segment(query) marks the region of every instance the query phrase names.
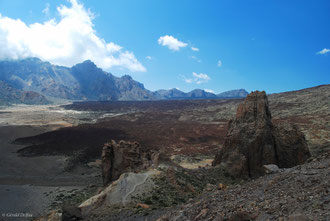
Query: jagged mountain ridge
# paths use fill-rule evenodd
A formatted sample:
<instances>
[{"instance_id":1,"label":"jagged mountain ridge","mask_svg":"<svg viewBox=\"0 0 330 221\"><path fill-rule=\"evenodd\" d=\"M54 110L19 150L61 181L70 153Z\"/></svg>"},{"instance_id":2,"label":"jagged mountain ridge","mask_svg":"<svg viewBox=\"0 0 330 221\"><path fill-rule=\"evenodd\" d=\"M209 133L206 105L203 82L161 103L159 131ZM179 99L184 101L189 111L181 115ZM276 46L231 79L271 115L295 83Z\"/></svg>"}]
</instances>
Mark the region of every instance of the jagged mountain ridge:
<instances>
[{"instance_id":1,"label":"jagged mountain ridge","mask_svg":"<svg viewBox=\"0 0 330 221\"><path fill-rule=\"evenodd\" d=\"M48 96L67 99L88 100L150 100L155 99L154 94L144 88L143 84L135 81L130 76L124 76L120 78L114 76L110 73L108 73L97 67L94 63L89 60L85 61L70 68L50 64L49 62L44 62L37 58L26 58L28 59L16 60L12 60L0 61L0 79L13 87L17 89L35 91Z\"/></svg>"},{"instance_id":2,"label":"jagged mountain ridge","mask_svg":"<svg viewBox=\"0 0 330 221\"><path fill-rule=\"evenodd\" d=\"M201 89L197 89L187 93L175 89L167 90L161 90L154 92L145 89L144 85L134 80L128 75L120 77L116 77L110 73L106 72L99 68L90 60L85 61L70 68L54 65L48 62L44 62L37 58L28 58L19 60L6 60L0 61L0 80L16 89L26 91L33 91L48 96L67 99L78 100L150 100L183 99L227 98L240 97L245 97L247 93L244 89L236 90L230 92L225 92L225 96L214 94Z\"/></svg>"},{"instance_id":3,"label":"jagged mountain ridge","mask_svg":"<svg viewBox=\"0 0 330 221\"><path fill-rule=\"evenodd\" d=\"M158 90L154 92L157 98L160 99L166 99L173 100L177 99L181 100L186 99L206 99L225 98L242 98L246 97L248 93L245 89L241 89L233 90L225 92L218 94L211 93L201 89L196 89L186 93L175 88L167 90Z\"/></svg>"},{"instance_id":4,"label":"jagged mountain ridge","mask_svg":"<svg viewBox=\"0 0 330 221\"><path fill-rule=\"evenodd\" d=\"M248 92L244 89L239 89L235 90L232 90L217 94L217 97L226 98L242 98L247 96L248 94Z\"/></svg>"}]
</instances>

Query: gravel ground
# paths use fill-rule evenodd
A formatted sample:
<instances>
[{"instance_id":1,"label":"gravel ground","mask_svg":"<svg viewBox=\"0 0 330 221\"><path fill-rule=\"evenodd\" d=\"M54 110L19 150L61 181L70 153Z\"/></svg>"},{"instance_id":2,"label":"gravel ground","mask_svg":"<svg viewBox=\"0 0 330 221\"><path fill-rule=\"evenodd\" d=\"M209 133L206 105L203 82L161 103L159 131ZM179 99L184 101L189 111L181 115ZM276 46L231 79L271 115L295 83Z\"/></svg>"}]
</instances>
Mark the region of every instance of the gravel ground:
<instances>
[{"instance_id":1,"label":"gravel ground","mask_svg":"<svg viewBox=\"0 0 330 221\"><path fill-rule=\"evenodd\" d=\"M264 176L241 185L235 185L225 190L217 190L203 195L194 201L175 209L166 215L161 220L234 220L235 217L245 217L245 219L236 219L240 220L330 220L330 152L316 158L311 159L309 163L288 169L283 169L277 173Z\"/></svg>"}]
</instances>

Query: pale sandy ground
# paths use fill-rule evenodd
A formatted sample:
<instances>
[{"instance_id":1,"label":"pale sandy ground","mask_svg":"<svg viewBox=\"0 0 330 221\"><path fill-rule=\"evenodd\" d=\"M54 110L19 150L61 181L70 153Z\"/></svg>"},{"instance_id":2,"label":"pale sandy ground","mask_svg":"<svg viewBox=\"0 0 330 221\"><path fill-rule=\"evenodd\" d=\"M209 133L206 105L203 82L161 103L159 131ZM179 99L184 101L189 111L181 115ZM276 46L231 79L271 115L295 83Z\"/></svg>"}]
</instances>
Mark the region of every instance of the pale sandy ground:
<instances>
[{"instance_id":1,"label":"pale sandy ground","mask_svg":"<svg viewBox=\"0 0 330 221\"><path fill-rule=\"evenodd\" d=\"M85 118L89 118L91 113L89 112L66 110L59 106L55 105L39 105L34 106L30 105L16 105L9 107L0 107L0 126L17 125L43 126L47 126L48 130L51 129L55 129L61 127L76 125L80 122L85 123L80 119ZM85 121L88 122L88 120Z\"/></svg>"},{"instance_id":2,"label":"pale sandy ground","mask_svg":"<svg viewBox=\"0 0 330 221\"><path fill-rule=\"evenodd\" d=\"M212 163L214 159L213 158L211 159L206 159L202 160L199 162L194 163L184 162L179 163L180 166L187 169L196 169L202 167L204 167L212 165Z\"/></svg>"},{"instance_id":3,"label":"pale sandy ground","mask_svg":"<svg viewBox=\"0 0 330 221\"><path fill-rule=\"evenodd\" d=\"M0 220L31 220L31 216L36 217L45 213L58 192L62 190L81 189L85 187L99 179L99 171L94 168L81 168L73 173L63 172L66 157L62 156L20 157L15 152L23 146L10 143L17 138L35 135L51 130L66 126L76 125L82 121L78 119L87 118L89 113L68 111L56 106L28 106L22 105L4 109L0 109ZM20 216L19 218L9 216Z\"/></svg>"}]
</instances>

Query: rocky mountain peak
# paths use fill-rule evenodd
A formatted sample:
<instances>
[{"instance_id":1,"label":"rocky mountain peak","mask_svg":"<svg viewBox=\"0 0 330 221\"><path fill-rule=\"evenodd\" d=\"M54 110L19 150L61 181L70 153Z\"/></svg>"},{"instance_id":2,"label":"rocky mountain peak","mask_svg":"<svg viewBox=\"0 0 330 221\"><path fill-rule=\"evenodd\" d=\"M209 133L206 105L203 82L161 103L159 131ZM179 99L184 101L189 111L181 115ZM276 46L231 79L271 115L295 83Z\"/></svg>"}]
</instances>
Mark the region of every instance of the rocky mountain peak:
<instances>
[{"instance_id":1,"label":"rocky mountain peak","mask_svg":"<svg viewBox=\"0 0 330 221\"><path fill-rule=\"evenodd\" d=\"M224 98L239 98L246 97L249 93L244 89L235 89L237 90L233 90L227 91L216 95L219 97Z\"/></svg>"},{"instance_id":2,"label":"rocky mountain peak","mask_svg":"<svg viewBox=\"0 0 330 221\"><path fill-rule=\"evenodd\" d=\"M131 76L129 75L125 75L121 77L121 79L128 80L133 80Z\"/></svg>"},{"instance_id":3,"label":"rocky mountain peak","mask_svg":"<svg viewBox=\"0 0 330 221\"><path fill-rule=\"evenodd\" d=\"M83 62L75 65L71 68L76 68L85 70L89 71L95 69L100 69L90 60L86 60Z\"/></svg>"},{"instance_id":4,"label":"rocky mountain peak","mask_svg":"<svg viewBox=\"0 0 330 221\"><path fill-rule=\"evenodd\" d=\"M36 57L30 57L20 60L22 63L26 63L37 64L43 63L44 62L40 59Z\"/></svg>"},{"instance_id":5,"label":"rocky mountain peak","mask_svg":"<svg viewBox=\"0 0 330 221\"><path fill-rule=\"evenodd\" d=\"M256 91L251 93L246 97L245 101L238 106L236 116L236 120L241 121L249 122L256 121L270 121L271 119L271 114L269 109L269 105L267 97L265 91Z\"/></svg>"}]
</instances>

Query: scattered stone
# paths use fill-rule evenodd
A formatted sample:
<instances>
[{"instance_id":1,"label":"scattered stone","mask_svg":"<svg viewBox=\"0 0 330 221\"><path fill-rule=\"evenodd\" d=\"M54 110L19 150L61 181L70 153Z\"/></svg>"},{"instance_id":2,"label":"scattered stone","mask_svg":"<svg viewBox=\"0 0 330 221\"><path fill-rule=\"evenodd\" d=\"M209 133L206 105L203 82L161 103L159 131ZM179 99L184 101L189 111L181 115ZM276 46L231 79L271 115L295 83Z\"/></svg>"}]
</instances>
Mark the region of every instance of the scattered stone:
<instances>
[{"instance_id":1,"label":"scattered stone","mask_svg":"<svg viewBox=\"0 0 330 221\"><path fill-rule=\"evenodd\" d=\"M227 189L227 186L224 184L220 183L218 186L218 190L223 190Z\"/></svg>"},{"instance_id":2,"label":"scattered stone","mask_svg":"<svg viewBox=\"0 0 330 221\"><path fill-rule=\"evenodd\" d=\"M159 218L155 221L169 221L169 219L165 216Z\"/></svg>"},{"instance_id":3,"label":"scattered stone","mask_svg":"<svg viewBox=\"0 0 330 221\"><path fill-rule=\"evenodd\" d=\"M150 206L146 204L140 203L139 202L136 206L137 208L141 208L146 209L150 208Z\"/></svg>"},{"instance_id":4,"label":"scattered stone","mask_svg":"<svg viewBox=\"0 0 330 221\"><path fill-rule=\"evenodd\" d=\"M294 215L290 215L288 218L288 221L310 221L310 220L306 215L302 214L292 214Z\"/></svg>"},{"instance_id":5,"label":"scattered stone","mask_svg":"<svg viewBox=\"0 0 330 221\"><path fill-rule=\"evenodd\" d=\"M209 183L208 184L207 183L205 187L206 191L212 191L214 189L214 185L213 185Z\"/></svg>"},{"instance_id":6,"label":"scattered stone","mask_svg":"<svg viewBox=\"0 0 330 221\"><path fill-rule=\"evenodd\" d=\"M319 160L293 167L289 169L280 170L276 173L250 180L239 185L233 185L226 191L219 191L205 192L199 197L182 206L169 211L165 214L170 220L194 220L201 210L207 208L208 212L205 217L199 220L280 220L284 221L295 220L329 220L330 215L329 192L329 186L330 178L329 173L330 155L324 154ZM303 214L296 213L303 211ZM247 212L241 213L243 211Z\"/></svg>"},{"instance_id":7,"label":"scattered stone","mask_svg":"<svg viewBox=\"0 0 330 221\"><path fill-rule=\"evenodd\" d=\"M199 214L195 217L195 220L199 220L198 219L206 217L207 213L208 213L208 209L202 209Z\"/></svg>"},{"instance_id":8,"label":"scattered stone","mask_svg":"<svg viewBox=\"0 0 330 221\"><path fill-rule=\"evenodd\" d=\"M279 167L277 165L273 164L269 164L267 165L263 165L266 174L270 174L274 173L279 172Z\"/></svg>"},{"instance_id":9,"label":"scattered stone","mask_svg":"<svg viewBox=\"0 0 330 221\"><path fill-rule=\"evenodd\" d=\"M254 218L253 215L245 211L240 211L242 212L237 212L232 215L229 219L229 221L249 221L254 220L255 216Z\"/></svg>"}]
</instances>

